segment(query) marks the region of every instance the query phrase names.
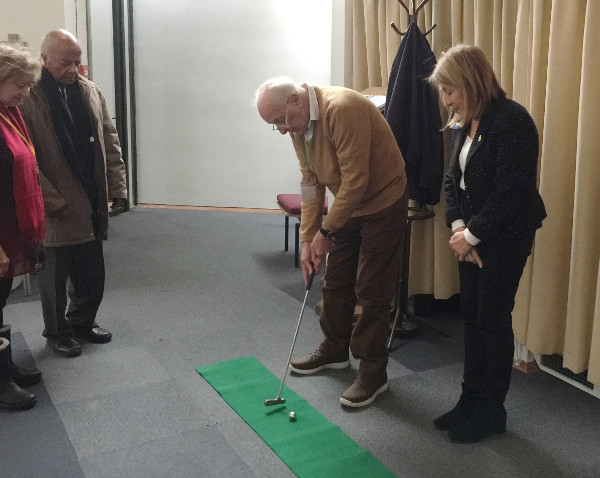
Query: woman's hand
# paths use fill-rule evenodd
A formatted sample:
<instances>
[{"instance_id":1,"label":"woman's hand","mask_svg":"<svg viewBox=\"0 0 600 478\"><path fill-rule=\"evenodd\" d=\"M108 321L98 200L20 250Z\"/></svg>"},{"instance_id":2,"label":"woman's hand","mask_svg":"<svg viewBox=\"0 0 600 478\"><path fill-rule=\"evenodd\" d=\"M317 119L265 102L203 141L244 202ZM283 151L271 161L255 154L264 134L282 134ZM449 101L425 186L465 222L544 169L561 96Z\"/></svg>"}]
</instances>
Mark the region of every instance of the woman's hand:
<instances>
[{"instance_id":1,"label":"woman's hand","mask_svg":"<svg viewBox=\"0 0 600 478\"><path fill-rule=\"evenodd\" d=\"M459 227L454 231L449 243L450 246L454 252L455 257L460 261L470 262L477 265L481 268L482 266L482 262L476 248L467 241L464 235L464 231L467 227Z\"/></svg>"},{"instance_id":2,"label":"woman's hand","mask_svg":"<svg viewBox=\"0 0 600 478\"><path fill-rule=\"evenodd\" d=\"M460 227L455 230L449 242L450 246L454 252L455 257L460 261L464 261L465 256L469 253L473 246L465 239L464 233L465 227Z\"/></svg>"},{"instance_id":3,"label":"woman's hand","mask_svg":"<svg viewBox=\"0 0 600 478\"><path fill-rule=\"evenodd\" d=\"M0 247L0 277L4 277L7 274L10 262L10 260L1 246Z\"/></svg>"},{"instance_id":4,"label":"woman's hand","mask_svg":"<svg viewBox=\"0 0 600 478\"><path fill-rule=\"evenodd\" d=\"M477 265L480 268L482 268L482 261L477 251L476 247L473 247L469 253L465 256L465 261L470 262Z\"/></svg>"}]
</instances>

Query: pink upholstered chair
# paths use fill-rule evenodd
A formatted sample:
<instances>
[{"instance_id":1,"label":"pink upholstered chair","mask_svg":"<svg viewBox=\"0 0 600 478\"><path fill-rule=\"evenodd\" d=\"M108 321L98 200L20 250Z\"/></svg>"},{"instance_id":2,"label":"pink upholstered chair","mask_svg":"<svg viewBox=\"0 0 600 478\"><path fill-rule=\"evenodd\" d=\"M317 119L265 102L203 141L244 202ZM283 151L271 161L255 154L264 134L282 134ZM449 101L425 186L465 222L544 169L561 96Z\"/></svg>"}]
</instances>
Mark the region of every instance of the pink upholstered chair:
<instances>
[{"instance_id":1,"label":"pink upholstered chair","mask_svg":"<svg viewBox=\"0 0 600 478\"><path fill-rule=\"evenodd\" d=\"M285 251L288 251L289 227L289 218L294 217L298 219L298 221L295 225L295 267L299 267L299 255L300 251L299 236L299 229L301 218L301 194L277 194L277 201L278 205L284 214L285 216ZM324 205L324 215L326 215L328 211L328 200L325 196Z\"/></svg>"}]
</instances>

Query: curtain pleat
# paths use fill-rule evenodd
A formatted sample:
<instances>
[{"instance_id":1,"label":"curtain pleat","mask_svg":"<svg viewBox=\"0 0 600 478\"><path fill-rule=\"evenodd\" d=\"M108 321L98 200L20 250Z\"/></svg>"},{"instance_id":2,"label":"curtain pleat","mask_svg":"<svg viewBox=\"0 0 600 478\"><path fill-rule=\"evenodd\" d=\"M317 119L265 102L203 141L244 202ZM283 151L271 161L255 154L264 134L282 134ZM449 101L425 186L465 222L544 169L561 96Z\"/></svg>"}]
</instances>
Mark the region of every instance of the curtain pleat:
<instances>
[{"instance_id":1,"label":"curtain pleat","mask_svg":"<svg viewBox=\"0 0 600 478\"><path fill-rule=\"evenodd\" d=\"M549 32L551 8L551 0L529 0L519 2L516 24L513 82L513 99L522 104L528 109L537 126L541 144L543 144L543 138L548 62ZM527 336L532 293L533 265L536 255L537 239L532 252L525 267L515 301L515 306L513 314L513 327L516 340L522 344L527 344ZM538 165L538 179L542 163L541 158Z\"/></svg>"},{"instance_id":2,"label":"curtain pleat","mask_svg":"<svg viewBox=\"0 0 600 478\"><path fill-rule=\"evenodd\" d=\"M591 346L588 375L588 380L595 384L600 384L600 279L596 283L596 297L594 311L594 317L595 319L592 327ZM600 262L598 265L597 274L599 278L600 278Z\"/></svg>"},{"instance_id":3,"label":"curtain pleat","mask_svg":"<svg viewBox=\"0 0 600 478\"><path fill-rule=\"evenodd\" d=\"M484 52L492 65L496 68L494 54L493 31L495 22L494 7L496 2L493 0L475 0L473 3L473 18L474 36L473 41L468 43L473 43L480 47Z\"/></svg>"},{"instance_id":4,"label":"curtain pleat","mask_svg":"<svg viewBox=\"0 0 600 478\"><path fill-rule=\"evenodd\" d=\"M577 373L588 369L588 380L600 385L600 207L600 189L597 185L600 174L600 135L597 131L596 119L600 106L600 0L431 0L419 13L418 26L424 31L437 24L428 38L435 55L458 43L476 44L484 50L507 94L528 109L538 127L540 140L539 186L549 215L537 235L532 254L527 263L516 299L513 320L516 339L537 354L563 353L565 366ZM403 31L409 18L397 0L355 0L354 4L354 88L359 90L372 86L387 86L389 72L401 38L389 27L392 21ZM448 246L450 232L444 221L445 204L444 199L434 208L434 219L413 222L410 263L409 293L427 293L439 298L448 298L458 291L457 264ZM450 133L444 132L444 147L448 158ZM446 112L442 109L442 121L446 120Z\"/></svg>"},{"instance_id":5,"label":"curtain pleat","mask_svg":"<svg viewBox=\"0 0 600 478\"><path fill-rule=\"evenodd\" d=\"M516 33L518 16L519 4L513 1L507 2L496 2L500 11L498 12L499 22L499 28L495 30L494 44L499 46L498 56L499 60L498 70L499 74L498 78L501 84L506 86L504 88L509 97L514 98L513 90L514 88L513 74L514 70L515 56Z\"/></svg>"},{"instance_id":6,"label":"curtain pleat","mask_svg":"<svg viewBox=\"0 0 600 478\"><path fill-rule=\"evenodd\" d=\"M599 1L588 1L584 20L585 26L583 33L579 105L576 162L571 261L567 313L567 323L565 341L564 366L578 373L587 369L591 348L591 340L595 314L594 306L598 279L598 269L589 265L596 265L600 258L600 215L598 207L600 203L600 189L597 182L600 177L600 138L596 121L600 105L600 93L597 82L600 75L600 58L598 54L600 43L600 35L597 29L600 19Z\"/></svg>"},{"instance_id":7,"label":"curtain pleat","mask_svg":"<svg viewBox=\"0 0 600 478\"><path fill-rule=\"evenodd\" d=\"M381 60L379 34L380 30L379 20L380 22L379 13L380 9L379 6L381 2L372 2L376 8L376 15L365 15L365 33L367 37L374 40L367 42L368 77L369 85L376 84L382 84Z\"/></svg>"},{"instance_id":8,"label":"curtain pleat","mask_svg":"<svg viewBox=\"0 0 600 478\"><path fill-rule=\"evenodd\" d=\"M365 89L370 86L375 86L377 83L369 83L368 71L369 67L369 63L367 60L368 43L374 40L366 36L366 26L365 16L370 16L370 11L364 12L362 2L352 2L353 10L352 15L353 23L352 46L353 65L352 70L352 85L354 89L360 91Z\"/></svg>"},{"instance_id":9,"label":"curtain pleat","mask_svg":"<svg viewBox=\"0 0 600 478\"><path fill-rule=\"evenodd\" d=\"M537 353L552 353L563 348L565 338L571 256L577 141L577 121L579 113L579 95L583 33L583 28L566 30L565 25L583 24L585 12L585 2L553 1L550 28L545 118L541 158L542 166L540 173L540 191L549 214L536 236L535 260L533 266L531 301L526 345Z\"/></svg>"},{"instance_id":10,"label":"curtain pleat","mask_svg":"<svg viewBox=\"0 0 600 478\"><path fill-rule=\"evenodd\" d=\"M456 43L462 43L475 44L476 36L476 16L477 10L476 6L477 0L463 0L462 30L460 39L459 37Z\"/></svg>"}]
</instances>

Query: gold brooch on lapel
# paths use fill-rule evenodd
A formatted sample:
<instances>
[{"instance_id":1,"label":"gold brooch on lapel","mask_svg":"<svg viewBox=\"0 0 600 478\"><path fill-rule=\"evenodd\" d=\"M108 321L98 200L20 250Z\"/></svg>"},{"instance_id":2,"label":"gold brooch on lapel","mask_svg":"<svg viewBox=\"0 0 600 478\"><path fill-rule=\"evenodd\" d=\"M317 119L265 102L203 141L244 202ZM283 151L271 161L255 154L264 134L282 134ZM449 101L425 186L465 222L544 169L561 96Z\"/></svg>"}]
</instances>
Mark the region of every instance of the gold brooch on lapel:
<instances>
[{"instance_id":1,"label":"gold brooch on lapel","mask_svg":"<svg viewBox=\"0 0 600 478\"><path fill-rule=\"evenodd\" d=\"M482 138L482 137L480 134L477 141L480 142L481 142Z\"/></svg>"}]
</instances>

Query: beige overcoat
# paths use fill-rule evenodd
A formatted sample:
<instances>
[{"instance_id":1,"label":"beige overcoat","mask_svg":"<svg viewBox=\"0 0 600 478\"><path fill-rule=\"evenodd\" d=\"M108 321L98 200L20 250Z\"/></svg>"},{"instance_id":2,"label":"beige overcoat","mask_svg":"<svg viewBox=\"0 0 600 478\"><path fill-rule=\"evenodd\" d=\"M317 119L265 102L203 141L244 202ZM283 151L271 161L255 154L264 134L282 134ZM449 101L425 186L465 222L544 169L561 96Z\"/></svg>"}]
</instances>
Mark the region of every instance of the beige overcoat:
<instances>
[{"instance_id":1,"label":"beige overcoat","mask_svg":"<svg viewBox=\"0 0 600 478\"><path fill-rule=\"evenodd\" d=\"M20 108L35 149L40 172L40 181L46 214L46 230L45 243L46 247L55 247L75 245L92 241L95 237L92 221L91 206L85 190L68 165L53 127L49 103L40 84L32 86L30 96L23 101ZM102 94L95 84L80 75L77 80L82 90L84 102L88 107L91 119L96 153L95 158L95 178L98 189L99 238L106 239L108 220L108 200L127 197L125 166L121 156L121 149L117 132Z\"/></svg>"}]
</instances>

